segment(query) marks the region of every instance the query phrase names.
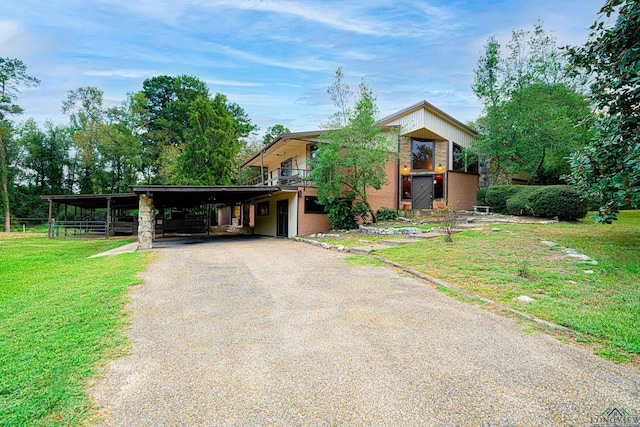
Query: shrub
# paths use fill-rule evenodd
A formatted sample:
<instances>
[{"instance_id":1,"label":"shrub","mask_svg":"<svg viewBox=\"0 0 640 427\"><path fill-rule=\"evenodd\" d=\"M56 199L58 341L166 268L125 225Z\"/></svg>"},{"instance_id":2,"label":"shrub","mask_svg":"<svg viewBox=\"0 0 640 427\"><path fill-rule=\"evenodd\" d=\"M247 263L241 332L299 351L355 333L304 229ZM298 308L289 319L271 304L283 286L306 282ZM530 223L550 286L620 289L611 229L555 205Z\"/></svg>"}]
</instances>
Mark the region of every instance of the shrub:
<instances>
[{"instance_id":1,"label":"shrub","mask_svg":"<svg viewBox=\"0 0 640 427\"><path fill-rule=\"evenodd\" d=\"M507 213L511 215L534 215L534 214L531 208L531 203L529 199L529 196L540 187L526 186L519 186L521 187L518 192L510 197L506 201L506 205Z\"/></svg>"},{"instance_id":2,"label":"shrub","mask_svg":"<svg viewBox=\"0 0 640 427\"><path fill-rule=\"evenodd\" d=\"M357 218L358 216L362 222L366 222L370 213L372 212L370 208L363 202L359 201L354 204L352 204L352 208L351 208L353 216Z\"/></svg>"},{"instance_id":3,"label":"shrub","mask_svg":"<svg viewBox=\"0 0 640 427\"><path fill-rule=\"evenodd\" d=\"M397 212L395 209L383 207L376 212L376 217L378 221L391 221L395 220L398 216Z\"/></svg>"},{"instance_id":4,"label":"shrub","mask_svg":"<svg viewBox=\"0 0 640 427\"><path fill-rule=\"evenodd\" d=\"M486 191L485 200L488 206L492 208L494 212L501 213L507 213L507 208L506 203L507 199L514 195L526 187L522 186L508 185L501 185L499 186L495 186L490 188Z\"/></svg>"},{"instance_id":5,"label":"shrub","mask_svg":"<svg viewBox=\"0 0 640 427\"><path fill-rule=\"evenodd\" d=\"M477 192L477 205L480 206L485 206L487 205L486 198L485 199L486 195L487 189L478 189Z\"/></svg>"},{"instance_id":6,"label":"shrub","mask_svg":"<svg viewBox=\"0 0 640 427\"><path fill-rule=\"evenodd\" d=\"M576 220L584 217L587 213L588 204L586 200L582 199L574 187L565 185L556 185L552 186L539 187L529 195L528 200L534 215L538 217L548 218L552 218L556 217L561 220Z\"/></svg>"},{"instance_id":7,"label":"shrub","mask_svg":"<svg viewBox=\"0 0 640 427\"><path fill-rule=\"evenodd\" d=\"M353 210L351 200L339 199L327 205L327 216L333 229L354 229L358 227Z\"/></svg>"}]
</instances>

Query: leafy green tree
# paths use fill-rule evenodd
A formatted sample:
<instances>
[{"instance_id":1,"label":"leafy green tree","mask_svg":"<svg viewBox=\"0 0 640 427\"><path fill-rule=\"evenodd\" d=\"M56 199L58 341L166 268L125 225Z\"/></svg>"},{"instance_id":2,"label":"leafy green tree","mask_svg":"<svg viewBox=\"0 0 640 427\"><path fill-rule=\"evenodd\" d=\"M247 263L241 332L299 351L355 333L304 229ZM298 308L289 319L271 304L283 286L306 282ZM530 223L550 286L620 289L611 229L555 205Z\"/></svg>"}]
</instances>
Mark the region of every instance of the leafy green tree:
<instances>
[{"instance_id":1,"label":"leafy green tree","mask_svg":"<svg viewBox=\"0 0 640 427\"><path fill-rule=\"evenodd\" d=\"M214 99L201 97L190 103L189 114L189 124L185 134L186 143L182 152L178 158L178 168L177 173L174 177L175 183L198 185L229 185L233 183L237 173L236 160L242 146L238 123L234 121L234 117L228 107L226 97L218 93Z\"/></svg>"},{"instance_id":2,"label":"leafy green tree","mask_svg":"<svg viewBox=\"0 0 640 427\"><path fill-rule=\"evenodd\" d=\"M173 183L185 180L185 162L187 157L194 159L192 155L196 148L189 148L186 157L183 153L194 140L189 138L202 138L202 131L194 123L192 115L194 111L199 111L205 115L200 118L208 116L203 110L206 99L211 101L211 95L206 83L193 76L181 75L177 76L158 76L145 80L138 101L141 105L139 111L147 111L141 116L146 122L146 130L143 134L143 171L146 181L150 183ZM225 107L232 117L232 127L230 131L238 141L242 141L257 129L246 113L237 103L230 103L225 100ZM238 164L238 157L233 157L234 166ZM212 120L205 123L213 124Z\"/></svg>"},{"instance_id":3,"label":"leafy green tree","mask_svg":"<svg viewBox=\"0 0 640 427\"><path fill-rule=\"evenodd\" d=\"M67 98L63 103L63 111L70 115L71 125L73 129L73 138L80 162L79 184L81 193L116 193L127 192L129 186L137 182L139 172L142 166L142 148L140 139L141 129L141 120L136 110L140 104L132 101L130 96L120 107L106 108L103 104L103 92L93 87L81 87L69 92Z\"/></svg>"},{"instance_id":4,"label":"leafy green tree","mask_svg":"<svg viewBox=\"0 0 640 427\"><path fill-rule=\"evenodd\" d=\"M34 189L34 194L40 195L45 194L71 194L73 189L69 184L73 182L69 175L71 169L70 158L70 150L73 145L73 141L68 127L55 125L48 120L45 124L45 129L41 131L34 119L29 119L17 129L18 141L25 151L23 166L25 170L24 180Z\"/></svg>"},{"instance_id":5,"label":"leafy green tree","mask_svg":"<svg viewBox=\"0 0 640 427\"><path fill-rule=\"evenodd\" d=\"M640 3L636 0L607 0L600 12L601 17L592 26L590 36L584 46L567 48L573 72L577 74L586 73L590 85L592 106L600 114L594 125L595 135L585 147L571 156L571 181L583 194L598 203L599 209L593 218L599 223L610 223L616 219L616 213L623 208L640 209L640 137L638 125L640 121L640 39ZM617 16L614 24L606 23L613 16Z\"/></svg>"},{"instance_id":6,"label":"leafy green tree","mask_svg":"<svg viewBox=\"0 0 640 427\"><path fill-rule=\"evenodd\" d=\"M350 105L354 95L343 81L342 68L336 70L335 79L328 92L337 109L327 126L329 130L321 135L313 169L310 174L310 178L317 187L318 201L327 206L330 220L334 217L344 217L344 199L350 208L352 200L356 205L350 215L352 219L355 215L366 216L371 215L372 221L377 221L368 199L369 189L379 189L388 182L385 172L385 165L389 161L393 147L391 142L376 125L376 116L378 112L372 92L364 82L360 84L357 98L352 109Z\"/></svg>"},{"instance_id":7,"label":"leafy green tree","mask_svg":"<svg viewBox=\"0 0 640 427\"><path fill-rule=\"evenodd\" d=\"M146 79L143 83L143 88L137 100L144 103L139 109L146 112L144 117L146 124L143 136L143 164L144 174L148 183L167 183L171 181L177 167L177 159L185 144L185 133L188 129L190 104L198 98L210 98L210 92L205 82L195 77L186 75L172 76L163 75Z\"/></svg>"},{"instance_id":8,"label":"leafy green tree","mask_svg":"<svg viewBox=\"0 0 640 427\"><path fill-rule=\"evenodd\" d=\"M275 124L275 125L268 127L264 136L262 140L263 145L267 145L282 135L286 133L290 133L290 129L281 124Z\"/></svg>"},{"instance_id":9,"label":"leafy green tree","mask_svg":"<svg viewBox=\"0 0 640 427\"><path fill-rule=\"evenodd\" d=\"M473 147L474 153L491 158L494 171L494 184L500 173L514 174L521 172L531 176L531 182L542 184L557 184L561 176L570 172L567 156L590 138L590 132L583 120L590 115L588 100L581 94L563 84L548 85L535 83L514 92L510 99L498 103L488 109L487 117L481 121L482 134Z\"/></svg>"},{"instance_id":10,"label":"leafy green tree","mask_svg":"<svg viewBox=\"0 0 640 427\"><path fill-rule=\"evenodd\" d=\"M39 80L27 74L27 67L22 61L14 58L0 58L0 169L0 189L2 201L0 207L4 214L4 232L10 232L10 208L7 163L7 153L3 141L9 137L11 127L6 118L7 115L22 113L22 108L13 103L13 99L19 92L19 87L23 86L27 87L39 84Z\"/></svg>"},{"instance_id":11,"label":"leafy green tree","mask_svg":"<svg viewBox=\"0 0 640 427\"><path fill-rule=\"evenodd\" d=\"M473 90L484 103L484 115L477 120L479 138L470 151L488 163L486 168L489 179L483 183L485 187L493 186L501 176L522 172L531 176L531 182L546 184L558 183L561 176L569 172L568 162L564 159L589 139L590 135L584 122L590 115L587 98L577 91L575 80L565 75L566 60L562 57L553 37L544 31L539 21L532 32L514 31L507 48L509 54L505 57L501 56L501 46L493 37L489 38L484 55L478 62Z\"/></svg>"}]
</instances>

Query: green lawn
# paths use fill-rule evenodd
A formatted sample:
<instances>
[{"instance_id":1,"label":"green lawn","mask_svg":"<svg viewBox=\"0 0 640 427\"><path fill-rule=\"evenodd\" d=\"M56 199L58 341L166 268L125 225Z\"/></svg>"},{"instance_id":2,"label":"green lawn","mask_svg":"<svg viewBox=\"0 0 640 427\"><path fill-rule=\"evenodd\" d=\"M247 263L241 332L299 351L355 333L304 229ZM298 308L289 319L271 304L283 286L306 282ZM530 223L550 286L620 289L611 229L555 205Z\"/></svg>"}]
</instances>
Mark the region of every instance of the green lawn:
<instances>
[{"instance_id":1,"label":"green lawn","mask_svg":"<svg viewBox=\"0 0 640 427\"><path fill-rule=\"evenodd\" d=\"M123 309L129 286L140 282L136 275L151 259L152 253L134 253L88 259L88 256L127 243L121 240L50 240L45 237L11 237L6 235L0 238L0 426L33 425L38 426L81 425L91 414L91 405L87 393L87 381L108 361L126 352L128 345L123 329L128 321Z\"/></svg>"},{"instance_id":2,"label":"green lawn","mask_svg":"<svg viewBox=\"0 0 640 427\"><path fill-rule=\"evenodd\" d=\"M579 332L577 339L593 343L601 355L620 361L626 361L640 354L640 211L623 211L613 225L595 225L589 220L571 224L507 225L488 226L482 231L467 231L453 236L453 243L446 243L440 238L377 251L379 255L517 309L560 324ZM576 250L598 261L598 265L591 265L568 257L559 249L546 246L540 240L548 240ZM535 298L536 302L524 304L515 299L522 294ZM592 269L594 274L585 273Z\"/></svg>"}]
</instances>

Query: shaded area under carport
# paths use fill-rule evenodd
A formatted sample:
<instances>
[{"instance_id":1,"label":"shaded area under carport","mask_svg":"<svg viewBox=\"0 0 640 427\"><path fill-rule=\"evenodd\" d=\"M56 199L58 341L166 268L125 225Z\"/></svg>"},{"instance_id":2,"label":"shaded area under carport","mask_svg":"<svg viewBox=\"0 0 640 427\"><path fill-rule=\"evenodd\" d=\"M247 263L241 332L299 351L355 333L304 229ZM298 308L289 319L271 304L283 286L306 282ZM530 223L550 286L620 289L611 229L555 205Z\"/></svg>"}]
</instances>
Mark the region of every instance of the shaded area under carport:
<instances>
[{"instance_id":1,"label":"shaded area under carport","mask_svg":"<svg viewBox=\"0 0 640 427\"><path fill-rule=\"evenodd\" d=\"M138 234L139 249L150 249L155 239L156 227L156 209L160 211L160 219L158 225L162 233L172 224L169 231L188 233L205 232L209 227L214 205L248 202L254 199L280 190L277 186L179 186L157 185L131 186L133 193L122 194L82 195L49 195L40 197L49 202L49 237L57 236L61 226L65 237L68 233L77 234L100 234L106 237L118 231L128 234ZM180 218L180 226L165 217L166 208L190 210L199 213L191 218ZM137 217L128 216L126 220L114 215L118 211L138 210ZM94 212L100 209L106 209L106 218L94 221ZM68 206L74 207L72 221L68 216ZM60 206L64 206L64 213L61 218ZM58 206L54 220L54 204ZM80 220L76 217L80 209Z\"/></svg>"},{"instance_id":2,"label":"shaded area under carport","mask_svg":"<svg viewBox=\"0 0 640 427\"><path fill-rule=\"evenodd\" d=\"M139 210L138 219L139 223L138 236L138 249L152 249L155 238L155 211L157 207L163 212L167 206L178 206L186 208L192 208L205 205L240 203L250 201L258 197L278 191L279 187L255 186L182 186L146 185L146 186L132 186L133 192L139 196Z\"/></svg>"}]
</instances>

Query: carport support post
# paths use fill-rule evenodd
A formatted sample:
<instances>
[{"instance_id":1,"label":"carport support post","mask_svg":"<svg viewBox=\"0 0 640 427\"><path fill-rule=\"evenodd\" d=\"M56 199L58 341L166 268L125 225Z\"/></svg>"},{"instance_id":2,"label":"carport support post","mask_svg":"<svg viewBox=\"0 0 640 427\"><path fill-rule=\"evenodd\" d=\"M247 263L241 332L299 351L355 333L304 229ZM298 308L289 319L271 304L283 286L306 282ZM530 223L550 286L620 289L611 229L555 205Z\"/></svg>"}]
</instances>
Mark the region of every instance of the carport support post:
<instances>
[{"instance_id":1,"label":"carport support post","mask_svg":"<svg viewBox=\"0 0 640 427\"><path fill-rule=\"evenodd\" d=\"M105 237L107 238L109 237L109 233L111 226L111 198L107 196L107 213L106 224Z\"/></svg>"},{"instance_id":2,"label":"carport support post","mask_svg":"<svg viewBox=\"0 0 640 427\"><path fill-rule=\"evenodd\" d=\"M138 220L139 224L138 229L138 250L147 250L152 249L153 239L154 239L155 219L155 208L153 202L153 198L149 195L140 194L139 199L139 216Z\"/></svg>"}]
</instances>

